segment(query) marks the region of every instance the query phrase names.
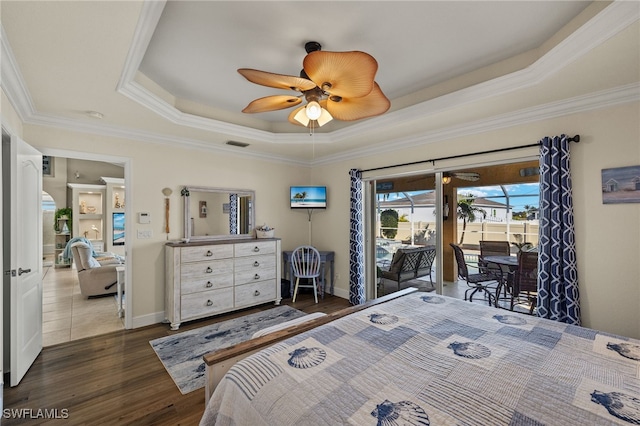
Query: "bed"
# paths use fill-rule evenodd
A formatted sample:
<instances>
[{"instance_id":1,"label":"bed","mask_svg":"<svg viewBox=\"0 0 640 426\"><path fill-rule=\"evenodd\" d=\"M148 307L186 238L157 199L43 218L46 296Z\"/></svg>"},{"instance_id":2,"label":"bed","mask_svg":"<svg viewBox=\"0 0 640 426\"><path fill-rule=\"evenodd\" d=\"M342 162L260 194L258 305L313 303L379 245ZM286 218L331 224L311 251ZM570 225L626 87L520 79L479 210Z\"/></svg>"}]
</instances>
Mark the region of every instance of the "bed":
<instances>
[{"instance_id":1,"label":"bed","mask_svg":"<svg viewBox=\"0 0 640 426\"><path fill-rule=\"evenodd\" d=\"M322 317L323 324L271 345L237 363L221 378L206 407L200 424L273 425L302 424L334 425L341 424L368 425L575 425L640 424L640 341L428 293L410 292L382 303L369 305L338 319Z\"/></svg>"}]
</instances>

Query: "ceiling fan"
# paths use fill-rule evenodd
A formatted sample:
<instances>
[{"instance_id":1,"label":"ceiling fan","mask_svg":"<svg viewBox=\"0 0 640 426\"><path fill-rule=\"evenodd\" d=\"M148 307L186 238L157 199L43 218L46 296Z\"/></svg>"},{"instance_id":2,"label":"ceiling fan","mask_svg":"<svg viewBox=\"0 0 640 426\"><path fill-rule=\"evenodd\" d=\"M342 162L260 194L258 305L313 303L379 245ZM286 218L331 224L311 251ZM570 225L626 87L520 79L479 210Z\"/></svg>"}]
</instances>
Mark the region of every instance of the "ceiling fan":
<instances>
[{"instance_id":1,"label":"ceiling fan","mask_svg":"<svg viewBox=\"0 0 640 426\"><path fill-rule=\"evenodd\" d=\"M241 111L245 113L257 113L285 109L302 104L302 97L307 101L306 105L299 106L289 114L288 120L293 124L304 126L319 127L334 119L344 121L353 121L383 114L390 108L390 101L383 93L374 79L378 66L377 61L370 55L361 51L339 52L321 51L321 45L317 42L312 41L305 44L306 55L303 61L303 69L298 77L245 68L238 69L239 73L251 82L264 86L282 89L289 89L302 93L298 95L276 95L260 98L251 102Z\"/></svg>"}]
</instances>

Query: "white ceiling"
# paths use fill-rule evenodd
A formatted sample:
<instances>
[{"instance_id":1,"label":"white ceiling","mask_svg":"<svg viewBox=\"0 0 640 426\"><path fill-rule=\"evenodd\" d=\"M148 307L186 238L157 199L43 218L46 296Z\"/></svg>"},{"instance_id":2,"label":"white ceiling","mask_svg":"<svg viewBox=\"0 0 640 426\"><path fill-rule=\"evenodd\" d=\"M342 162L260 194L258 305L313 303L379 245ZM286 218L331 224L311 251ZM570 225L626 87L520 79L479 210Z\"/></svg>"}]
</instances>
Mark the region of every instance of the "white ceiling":
<instances>
[{"instance_id":1,"label":"white ceiling","mask_svg":"<svg viewBox=\"0 0 640 426\"><path fill-rule=\"evenodd\" d=\"M306 164L359 155L394 144L402 147L415 141L456 136L455 130L515 111L521 111L623 87L638 89L638 2L627 2L539 1L370 1L256 1L47 2L2 1L2 87L26 123L45 124L166 143L179 142L206 149L217 149ZM246 82L235 70L245 67L298 76L304 56L304 42L316 40L328 51L364 50L375 57L379 65L376 80L393 104L390 111L382 116L351 123L332 122L315 133L311 150L307 130L287 123L289 110L249 115L239 112L254 98L287 92ZM244 141L252 145L243 149L225 146L226 140ZM100 121L84 114L92 109L105 115ZM598 68L604 57L616 71ZM473 108L475 102L489 102L488 106Z\"/></svg>"}]
</instances>

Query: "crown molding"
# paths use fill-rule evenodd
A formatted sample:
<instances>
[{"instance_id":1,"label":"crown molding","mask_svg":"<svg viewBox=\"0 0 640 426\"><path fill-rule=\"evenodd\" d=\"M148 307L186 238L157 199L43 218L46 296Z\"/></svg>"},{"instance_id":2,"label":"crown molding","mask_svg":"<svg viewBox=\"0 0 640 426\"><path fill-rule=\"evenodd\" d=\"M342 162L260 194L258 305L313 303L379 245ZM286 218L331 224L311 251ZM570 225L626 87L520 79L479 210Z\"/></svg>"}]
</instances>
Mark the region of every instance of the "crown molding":
<instances>
[{"instance_id":1,"label":"crown molding","mask_svg":"<svg viewBox=\"0 0 640 426\"><path fill-rule=\"evenodd\" d=\"M60 128L67 130L203 150L294 165L311 166L359 158L363 156L385 153L402 148L416 146L579 112L597 109L640 100L640 85L636 83L591 94L516 111L473 122L403 138L306 161L248 151L240 152L235 148L196 139L190 139L100 123L90 123L37 112L3 29L0 24L1 52L2 56L0 85L23 123ZM352 137L373 134L390 126L401 126L464 104L503 94L539 83L561 68L610 38L639 19L640 11L636 2L616 1L529 67L520 71L406 108L369 119L330 133L314 134L314 142L319 144L343 142ZM222 122L181 112L132 80L164 5L164 1L145 1L134 40L118 85L121 93L144 104L161 116L176 124L224 134L230 137L287 144L306 142L307 133L273 133Z\"/></svg>"},{"instance_id":2,"label":"crown molding","mask_svg":"<svg viewBox=\"0 0 640 426\"><path fill-rule=\"evenodd\" d=\"M640 83L634 83L568 99L540 105L486 118L472 122L426 132L421 134L389 141L370 146L365 149L355 149L324 157L311 161L310 165L315 166L328 164L348 160L357 160L363 157L384 154L402 149L410 148L457 138L464 137L521 125L562 116L611 107L627 103L640 102Z\"/></svg>"},{"instance_id":3,"label":"crown molding","mask_svg":"<svg viewBox=\"0 0 640 426\"><path fill-rule=\"evenodd\" d=\"M0 23L0 59L0 85L19 116L20 120L24 122L26 118L34 114L36 110L14 55L10 46L3 26Z\"/></svg>"}]
</instances>

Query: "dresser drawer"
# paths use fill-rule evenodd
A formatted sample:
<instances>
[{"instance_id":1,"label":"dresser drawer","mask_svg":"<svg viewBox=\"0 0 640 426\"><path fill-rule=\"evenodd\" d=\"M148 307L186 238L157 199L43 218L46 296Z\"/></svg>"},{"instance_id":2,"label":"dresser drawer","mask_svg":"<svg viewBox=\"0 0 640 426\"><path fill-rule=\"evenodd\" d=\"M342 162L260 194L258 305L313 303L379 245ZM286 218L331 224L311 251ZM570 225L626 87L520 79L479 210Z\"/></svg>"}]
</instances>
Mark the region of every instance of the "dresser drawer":
<instances>
[{"instance_id":1,"label":"dresser drawer","mask_svg":"<svg viewBox=\"0 0 640 426\"><path fill-rule=\"evenodd\" d=\"M235 256L238 257L250 256L268 254L275 253L276 244L275 241L256 241L249 243L241 243L235 244Z\"/></svg>"},{"instance_id":2,"label":"dresser drawer","mask_svg":"<svg viewBox=\"0 0 640 426\"><path fill-rule=\"evenodd\" d=\"M233 256L233 247L230 243L225 245L213 245L201 246L185 247L181 248L181 262L193 262L217 259L232 258Z\"/></svg>"},{"instance_id":3,"label":"dresser drawer","mask_svg":"<svg viewBox=\"0 0 640 426\"><path fill-rule=\"evenodd\" d=\"M226 274L224 275L217 275L203 278L183 279L181 285L181 293L182 295L218 289L233 286L233 274Z\"/></svg>"},{"instance_id":4,"label":"dresser drawer","mask_svg":"<svg viewBox=\"0 0 640 426\"><path fill-rule=\"evenodd\" d=\"M274 300L276 296L276 284L274 279L270 280L235 286L235 308L265 303Z\"/></svg>"},{"instance_id":5,"label":"dresser drawer","mask_svg":"<svg viewBox=\"0 0 640 426\"><path fill-rule=\"evenodd\" d=\"M274 279L276 276L276 271L275 267L272 262L272 264L268 266L263 266L249 270L237 270L235 273L235 285L240 285L249 283L262 281L270 279Z\"/></svg>"},{"instance_id":6,"label":"dresser drawer","mask_svg":"<svg viewBox=\"0 0 640 426\"><path fill-rule=\"evenodd\" d=\"M234 291L233 287L185 295L181 297L181 307L180 311L182 320L187 320L190 318L194 318L209 315L214 315L218 312L230 310L234 307Z\"/></svg>"},{"instance_id":7,"label":"dresser drawer","mask_svg":"<svg viewBox=\"0 0 640 426\"><path fill-rule=\"evenodd\" d=\"M258 270L266 266L273 267L275 262L275 258L271 253L266 255L261 255L246 257L237 258L235 261L235 271Z\"/></svg>"},{"instance_id":8,"label":"dresser drawer","mask_svg":"<svg viewBox=\"0 0 640 426\"><path fill-rule=\"evenodd\" d=\"M202 262L198 262L183 264L181 267L181 274L180 274L182 281L187 280L191 280L203 278L207 278L222 275L233 275L234 269L234 263L233 259L225 259L221 260L214 260Z\"/></svg>"}]
</instances>

